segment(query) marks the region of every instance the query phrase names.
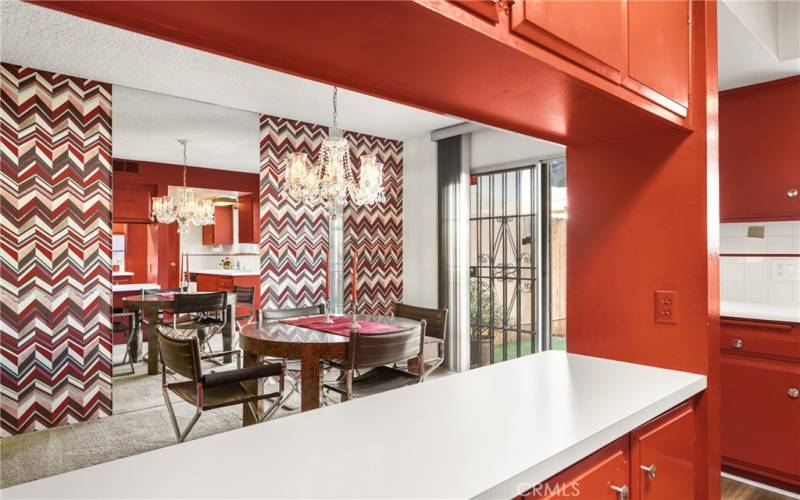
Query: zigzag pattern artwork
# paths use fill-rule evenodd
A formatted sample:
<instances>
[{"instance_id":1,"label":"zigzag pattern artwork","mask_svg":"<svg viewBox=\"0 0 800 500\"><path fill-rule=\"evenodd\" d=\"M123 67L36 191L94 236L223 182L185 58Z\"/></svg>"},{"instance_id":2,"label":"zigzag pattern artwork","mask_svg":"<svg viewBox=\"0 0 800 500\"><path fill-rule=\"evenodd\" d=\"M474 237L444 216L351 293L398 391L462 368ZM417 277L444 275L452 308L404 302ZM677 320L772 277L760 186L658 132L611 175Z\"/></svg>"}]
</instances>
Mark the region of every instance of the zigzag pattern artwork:
<instances>
[{"instance_id":1,"label":"zigzag pattern artwork","mask_svg":"<svg viewBox=\"0 0 800 500\"><path fill-rule=\"evenodd\" d=\"M321 210L287 200L283 194L285 167L283 162L291 152L305 152L314 162L322 141L327 135L327 127L265 115L261 115L261 178L260 183L261 235L260 239L262 307L285 308L324 303L325 249L328 244L328 222ZM387 203L378 207L348 208L345 213L344 236L345 265L349 266L351 245L356 244L359 251L358 276L359 313L390 314L402 295L402 142L347 132L353 161L363 154L375 154L384 164L384 179ZM345 292L345 311L351 311L350 294ZM345 291L349 291L350 273L345 273Z\"/></svg>"},{"instance_id":2,"label":"zigzag pattern artwork","mask_svg":"<svg viewBox=\"0 0 800 500\"><path fill-rule=\"evenodd\" d=\"M384 163L384 189L387 202L378 206L355 207L351 204L344 212L344 269L350 269L353 248L358 250L357 283L358 313L388 315L393 314L394 304L401 301L403 294L402 270L403 266L403 191L403 142L351 132L344 132L350 146L352 158L357 159L362 155L372 154ZM352 282L350 273L344 273L344 289L349 292ZM352 312L351 294L345 293L345 312Z\"/></svg>"},{"instance_id":3,"label":"zigzag pattern artwork","mask_svg":"<svg viewBox=\"0 0 800 500\"><path fill-rule=\"evenodd\" d=\"M261 233L260 240L261 266L261 295L263 308L288 308L324 303L325 251L328 244L328 222L320 208L311 208L304 204L294 202L283 195L285 168L284 161L291 152L307 153L314 162L322 141L327 135L327 127L261 114L260 122L260 194Z\"/></svg>"},{"instance_id":4,"label":"zigzag pattern artwork","mask_svg":"<svg viewBox=\"0 0 800 500\"><path fill-rule=\"evenodd\" d=\"M111 85L2 63L2 165L1 256L2 318L1 322L2 404L1 425L3 434L16 434L111 415L111 342L110 319L111 289Z\"/></svg>"}]
</instances>

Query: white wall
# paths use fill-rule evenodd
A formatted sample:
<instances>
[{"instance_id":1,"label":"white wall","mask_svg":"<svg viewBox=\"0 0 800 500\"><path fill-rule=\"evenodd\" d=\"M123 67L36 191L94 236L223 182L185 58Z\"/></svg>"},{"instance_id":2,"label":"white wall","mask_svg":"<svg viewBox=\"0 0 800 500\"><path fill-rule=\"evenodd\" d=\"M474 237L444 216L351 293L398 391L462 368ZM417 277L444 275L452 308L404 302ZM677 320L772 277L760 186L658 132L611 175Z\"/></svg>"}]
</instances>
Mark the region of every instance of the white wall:
<instances>
[{"instance_id":1,"label":"white wall","mask_svg":"<svg viewBox=\"0 0 800 500\"><path fill-rule=\"evenodd\" d=\"M405 141L403 151L403 252L404 256L403 269L403 301L408 304L425 307L438 307L437 194L437 147L427 134L423 137Z\"/></svg>"},{"instance_id":2,"label":"white wall","mask_svg":"<svg viewBox=\"0 0 800 500\"><path fill-rule=\"evenodd\" d=\"M493 129L488 129L472 133L471 148L472 169L481 169L491 166L507 164L530 159L560 156L565 154L565 147L561 145L510 132Z\"/></svg>"}]
</instances>

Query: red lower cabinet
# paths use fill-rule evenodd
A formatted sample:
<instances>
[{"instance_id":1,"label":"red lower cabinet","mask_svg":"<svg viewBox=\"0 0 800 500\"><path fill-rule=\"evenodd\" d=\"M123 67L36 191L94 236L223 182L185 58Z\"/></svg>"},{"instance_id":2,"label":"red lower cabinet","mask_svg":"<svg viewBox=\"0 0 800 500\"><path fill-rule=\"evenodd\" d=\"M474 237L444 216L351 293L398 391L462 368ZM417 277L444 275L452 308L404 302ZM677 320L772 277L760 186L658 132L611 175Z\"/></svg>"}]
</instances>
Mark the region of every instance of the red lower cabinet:
<instances>
[{"instance_id":1,"label":"red lower cabinet","mask_svg":"<svg viewBox=\"0 0 800 500\"><path fill-rule=\"evenodd\" d=\"M695 498L695 421L692 401L687 401L635 430L528 491L517 498L527 500L569 498L583 498L589 500L681 500Z\"/></svg>"},{"instance_id":2,"label":"red lower cabinet","mask_svg":"<svg viewBox=\"0 0 800 500\"><path fill-rule=\"evenodd\" d=\"M631 432L631 456L632 462L631 481L632 499L658 500L690 499L694 497L695 458L695 446L694 442L695 430L694 413L691 403L686 403L655 420Z\"/></svg>"},{"instance_id":3,"label":"red lower cabinet","mask_svg":"<svg viewBox=\"0 0 800 500\"><path fill-rule=\"evenodd\" d=\"M629 486L629 445L627 436L609 445L543 483L538 485L520 497L526 500L568 498L583 498L595 500L624 500L628 498Z\"/></svg>"},{"instance_id":4,"label":"red lower cabinet","mask_svg":"<svg viewBox=\"0 0 800 500\"><path fill-rule=\"evenodd\" d=\"M730 355L722 355L721 360L721 414L722 452L724 464L780 481L792 484L800 491L800 364Z\"/></svg>"}]
</instances>

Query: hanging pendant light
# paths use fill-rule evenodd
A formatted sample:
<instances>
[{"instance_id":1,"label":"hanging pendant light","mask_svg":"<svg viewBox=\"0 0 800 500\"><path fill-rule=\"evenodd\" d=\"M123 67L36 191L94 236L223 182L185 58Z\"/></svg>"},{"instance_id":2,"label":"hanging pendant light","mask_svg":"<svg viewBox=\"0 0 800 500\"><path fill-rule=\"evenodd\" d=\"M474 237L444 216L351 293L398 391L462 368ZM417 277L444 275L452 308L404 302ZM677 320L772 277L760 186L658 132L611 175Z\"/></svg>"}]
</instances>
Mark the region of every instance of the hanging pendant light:
<instances>
[{"instance_id":1,"label":"hanging pendant light","mask_svg":"<svg viewBox=\"0 0 800 500\"><path fill-rule=\"evenodd\" d=\"M311 206L320 205L329 217L336 218L340 216L349 199L357 206L369 205L385 202L383 183L383 164L373 155L364 155L360 157L360 170L357 184L350 160L349 144L338 127L338 88L333 88L333 126L329 137L323 140L316 163L312 164L306 153L292 153L287 160L284 189L287 196L296 201L305 203Z\"/></svg>"},{"instance_id":2,"label":"hanging pendant light","mask_svg":"<svg viewBox=\"0 0 800 500\"><path fill-rule=\"evenodd\" d=\"M214 223L214 207L212 199L202 200L197 197L195 191L187 186L187 139L177 139L183 147L183 186L177 188L175 197L170 196L152 197L152 218L159 223L168 224L178 222L178 234L187 234L190 226L202 226Z\"/></svg>"}]
</instances>

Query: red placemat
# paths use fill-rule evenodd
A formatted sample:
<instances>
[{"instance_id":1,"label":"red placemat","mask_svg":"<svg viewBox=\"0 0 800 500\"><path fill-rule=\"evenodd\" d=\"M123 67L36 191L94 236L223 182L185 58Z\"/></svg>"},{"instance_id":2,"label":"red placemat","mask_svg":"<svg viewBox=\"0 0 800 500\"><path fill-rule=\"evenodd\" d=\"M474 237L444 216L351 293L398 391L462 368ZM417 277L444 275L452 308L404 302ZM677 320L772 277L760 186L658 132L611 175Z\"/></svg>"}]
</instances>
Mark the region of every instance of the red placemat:
<instances>
[{"instance_id":1,"label":"red placemat","mask_svg":"<svg viewBox=\"0 0 800 500\"><path fill-rule=\"evenodd\" d=\"M281 320L280 322L286 324L349 337L351 317L339 316L330 316L334 323L324 323L325 316L313 316L304 318ZM383 324L371 321L359 320L359 325L358 332L365 335L374 334L384 334L402 332L405 328Z\"/></svg>"}]
</instances>

